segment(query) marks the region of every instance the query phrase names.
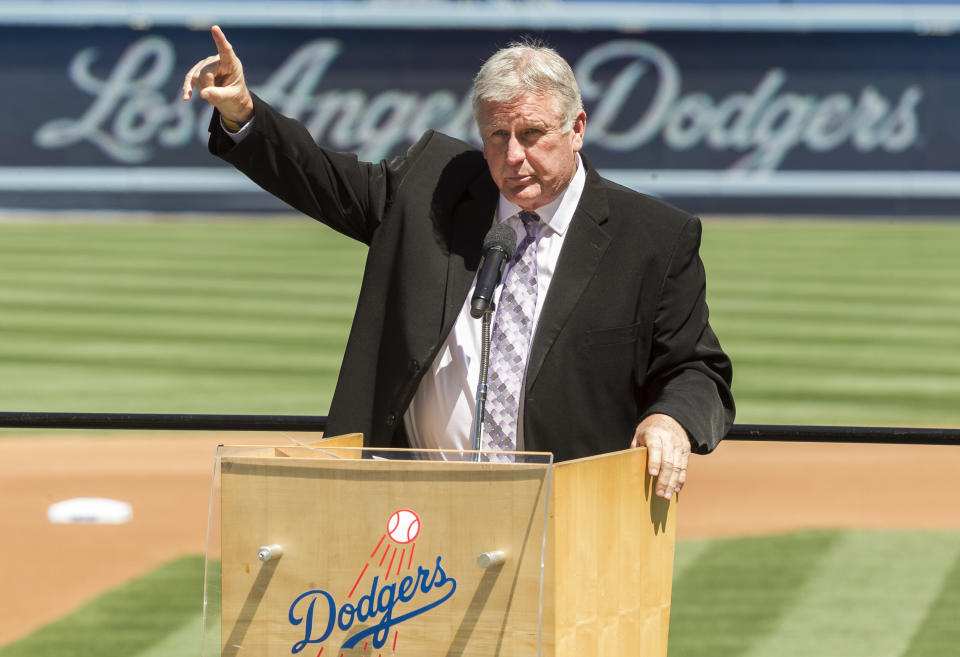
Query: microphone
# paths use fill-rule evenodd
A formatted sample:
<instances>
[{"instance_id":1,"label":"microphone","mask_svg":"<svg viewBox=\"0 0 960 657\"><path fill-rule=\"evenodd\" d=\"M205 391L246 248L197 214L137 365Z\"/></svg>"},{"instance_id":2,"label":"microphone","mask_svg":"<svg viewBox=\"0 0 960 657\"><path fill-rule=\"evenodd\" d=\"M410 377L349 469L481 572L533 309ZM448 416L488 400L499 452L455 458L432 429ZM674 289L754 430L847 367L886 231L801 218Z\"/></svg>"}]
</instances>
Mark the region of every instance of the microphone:
<instances>
[{"instance_id":1,"label":"microphone","mask_svg":"<svg viewBox=\"0 0 960 657\"><path fill-rule=\"evenodd\" d=\"M517 246L517 239L515 230L506 223L498 223L489 230L484 239L483 246L483 259L471 303L471 317L480 318L490 308L494 290L501 277L505 264L512 258Z\"/></svg>"}]
</instances>

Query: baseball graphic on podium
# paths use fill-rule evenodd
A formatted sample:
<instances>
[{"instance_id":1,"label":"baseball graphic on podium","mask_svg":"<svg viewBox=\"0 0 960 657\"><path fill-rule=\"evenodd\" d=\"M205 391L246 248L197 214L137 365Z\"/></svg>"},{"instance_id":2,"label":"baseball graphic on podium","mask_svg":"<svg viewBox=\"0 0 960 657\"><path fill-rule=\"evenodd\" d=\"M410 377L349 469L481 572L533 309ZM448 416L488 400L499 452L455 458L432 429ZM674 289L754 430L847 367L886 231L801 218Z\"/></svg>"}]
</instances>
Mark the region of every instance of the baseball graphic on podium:
<instances>
[{"instance_id":1,"label":"baseball graphic on podium","mask_svg":"<svg viewBox=\"0 0 960 657\"><path fill-rule=\"evenodd\" d=\"M405 544L414 541L420 530L420 520L416 513L406 509L396 511L390 516L387 529L388 534L393 541L399 544Z\"/></svg>"}]
</instances>

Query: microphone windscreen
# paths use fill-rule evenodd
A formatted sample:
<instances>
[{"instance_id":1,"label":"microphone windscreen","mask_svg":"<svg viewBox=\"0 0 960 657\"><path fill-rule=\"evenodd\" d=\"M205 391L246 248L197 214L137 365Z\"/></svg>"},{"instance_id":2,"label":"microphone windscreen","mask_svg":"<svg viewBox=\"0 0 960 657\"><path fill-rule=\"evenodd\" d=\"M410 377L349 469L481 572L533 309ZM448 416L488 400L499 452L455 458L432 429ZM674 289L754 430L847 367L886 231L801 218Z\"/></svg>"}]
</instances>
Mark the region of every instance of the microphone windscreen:
<instances>
[{"instance_id":1,"label":"microphone windscreen","mask_svg":"<svg viewBox=\"0 0 960 657\"><path fill-rule=\"evenodd\" d=\"M517 237L514 229L506 223L498 223L489 230L484 239L482 250L483 253L487 253L491 248L498 248L506 253L506 260L510 260L513 256L517 245Z\"/></svg>"}]
</instances>

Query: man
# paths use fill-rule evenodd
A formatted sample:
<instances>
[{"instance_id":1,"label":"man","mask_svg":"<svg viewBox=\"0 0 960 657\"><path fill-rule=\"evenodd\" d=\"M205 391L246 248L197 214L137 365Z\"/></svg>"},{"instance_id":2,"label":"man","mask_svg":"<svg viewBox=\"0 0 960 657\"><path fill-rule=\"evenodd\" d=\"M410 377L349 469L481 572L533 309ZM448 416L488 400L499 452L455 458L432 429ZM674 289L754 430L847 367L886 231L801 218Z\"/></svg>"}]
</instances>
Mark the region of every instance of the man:
<instances>
[{"instance_id":1,"label":"man","mask_svg":"<svg viewBox=\"0 0 960 657\"><path fill-rule=\"evenodd\" d=\"M506 222L518 235L517 253L505 274L494 325L485 448L551 451L559 461L641 445L649 449L649 472L657 478L657 495L668 499L684 485L689 453L711 451L732 424L731 367L708 324L703 267L699 257L700 221L670 206L602 179L580 154L586 126L579 90L569 65L551 49L523 44L499 51L485 63L474 83L474 109L484 151L430 130L402 157L377 164L358 162L355 156L321 149L299 123L282 116L247 90L240 62L219 27L211 30L219 54L200 61L185 75L183 98L188 101L194 87L215 107L209 149L293 207L370 247L357 310L329 416L328 433L363 432L367 445L468 448L479 355L479 321L469 316L469 302L485 235L495 222Z\"/></svg>"}]
</instances>

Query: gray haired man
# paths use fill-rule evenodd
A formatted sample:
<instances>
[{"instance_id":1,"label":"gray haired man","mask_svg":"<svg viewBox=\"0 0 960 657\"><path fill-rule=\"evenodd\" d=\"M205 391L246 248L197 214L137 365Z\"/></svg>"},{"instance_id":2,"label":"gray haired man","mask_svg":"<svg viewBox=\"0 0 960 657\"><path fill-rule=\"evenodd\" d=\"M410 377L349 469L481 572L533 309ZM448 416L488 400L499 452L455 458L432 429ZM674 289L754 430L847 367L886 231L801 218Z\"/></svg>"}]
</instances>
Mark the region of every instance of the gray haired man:
<instances>
[{"instance_id":1,"label":"gray haired man","mask_svg":"<svg viewBox=\"0 0 960 657\"><path fill-rule=\"evenodd\" d=\"M553 50L537 44L515 44L492 55L474 80L473 109L483 144L482 153L470 145L429 130L404 156L378 163L359 162L355 155L321 149L300 124L279 114L247 89L240 62L220 28L211 29L218 53L199 62L184 76L183 95L187 101L195 89L216 108L211 126L210 151L237 167L265 189L311 217L370 246L363 284L328 422L328 433L362 432L368 445L469 450L480 352L479 322L468 313L485 233L498 222L515 230L520 246L507 269L497 303L491 362L504 366L498 382L491 387L493 449L551 450L559 461L643 445L649 450L649 472L657 478L657 494L668 499L684 485L689 453L712 451L733 422L732 367L709 325L703 266L698 254L701 229L699 220L673 207L603 179L581 154L587 122L576 80L567 62Z\"/></svg>"}]
</instances>

